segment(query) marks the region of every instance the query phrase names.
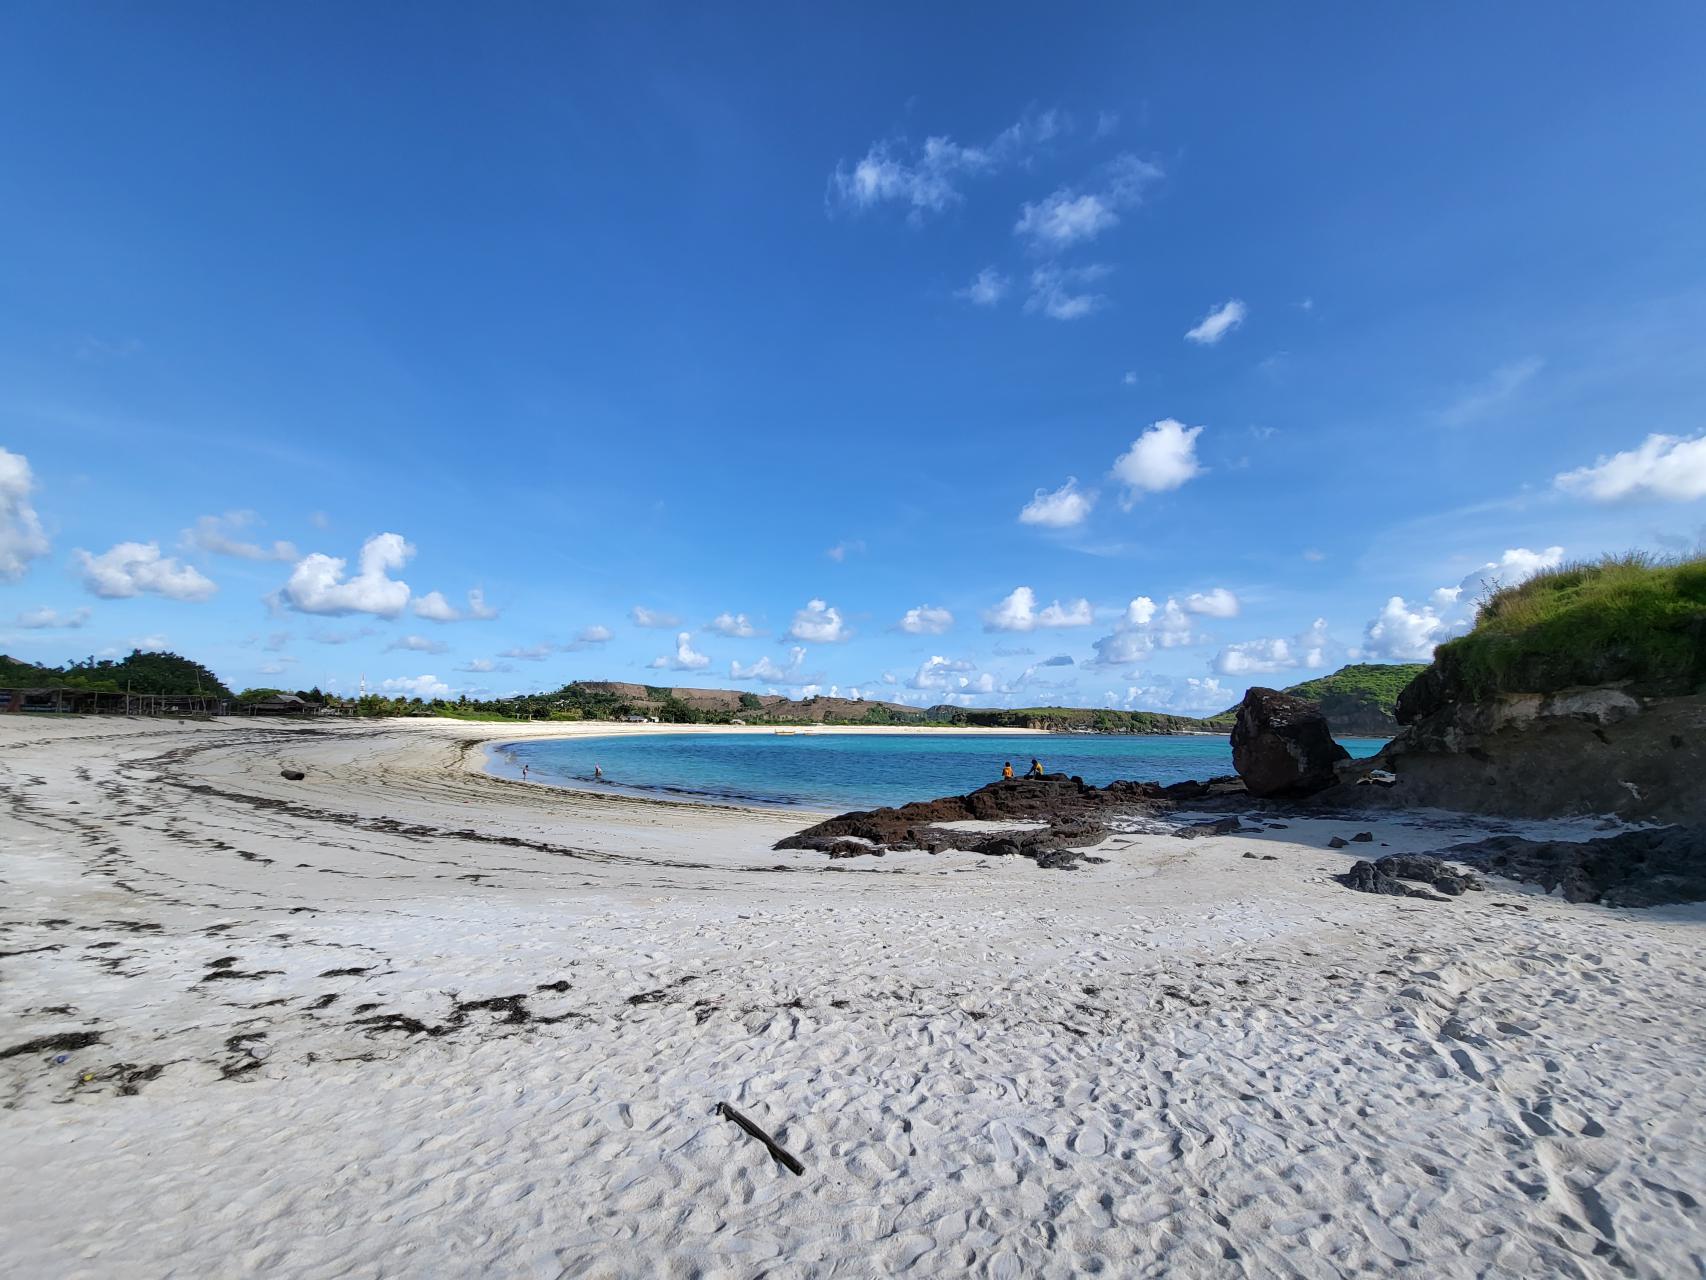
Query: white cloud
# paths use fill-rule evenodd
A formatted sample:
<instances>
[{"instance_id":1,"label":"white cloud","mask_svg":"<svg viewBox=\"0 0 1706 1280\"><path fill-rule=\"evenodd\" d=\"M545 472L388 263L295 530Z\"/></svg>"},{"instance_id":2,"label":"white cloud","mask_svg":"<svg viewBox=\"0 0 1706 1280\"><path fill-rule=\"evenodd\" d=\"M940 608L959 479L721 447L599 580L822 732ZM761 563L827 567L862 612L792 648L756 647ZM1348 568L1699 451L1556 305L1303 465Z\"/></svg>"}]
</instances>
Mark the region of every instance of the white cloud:
<instances>
[{"instance_id":1,"label":"white cloud","mask_svg":"<svg viewBox=\"0 0 1706 1280\"><path fill-rule=\"evenodd\" d=\"M1222 710L1237 697L1215 677L1175 679L1157 676L1155 684L1128 687L1119 705L1128 710L1153 710L1179 714L1197 714Z\"/></svg>"},{"instance_id":2,"label":"white cloud","mask_svg":"<svg viewBox=\"0 0 1706 1280\"><path fill-rule=\"evenodd\" d=\"M97 556L81 549L76 551L85 586L94 594L103 598L128 598L143 594L155 594L176 600L197 601L208 599L217 589L216 585L198 570L162 554L157 543L124 542Z\"/></svg>"},{"instance_id":3,"label":"white cloud","mask_svg":"<svg viewBox=\"0 0 1706 1280\"><path fill-rule=\"evenodd\" d=\"M498 611L486 605L482 588L473 588L468 593L468 604L466 610L461 610L450 604L440 591L430 591L414 601L413 612L418 616L431 621L446 623L464 620L488 620L498 617Z\"/></svg>"},{"instance_id":4,"label":"white cloud","mask_svg":"<svg viewBox=\"0 0 1706 1280\"><path fill-rule=\"evenodd\" d=\"M1094 237L1119 223L1119 217L1114 207L1103 196L1092 193L1079 193L1069 188L1061 188L1036 204L1026 203L1014 228L1015 234L1029 237L1038 248L1058 251Z\"/></svg>"},{"instance_id":5,"label":"white cloud","mask_svg":"<svg viewBox=\"0 0 1706 1280\"><path fill-rule=\"evenodd\" d=\"M838 164L829 181L829 204L860 213L889 202L907 206L910 220L920 223L926 215L940 212L963 199L959 186L965 178L989 174L1017 160L1070 128L1070 119L1063 112L1049 111L1037 116L1028 116L1001 132L986 146L963 146L944 136L929 136L920 147L912 147L903 138L873 143L864 157L850 167L844 161Z\"/></svg>"},{"instance_id":6,"label":"white cloud","mask_svg":"<svg viewBox=\"0 0 1706 1280\"><path fill-rule=\"evenodd\" d=\"M559 646L548 642L530 646L517 646L500 652L499 657L535 662L544 660L559 650Z\"/></svg>"},{"instance_id":7,"label":"white cloud","mask_svg":"<svg viewBox=\"0 0 1706 1280\"><path fill-rule=\"evenodd\" d=\"M1131 600L1113 633L1094 642L1095 656L1087 665L1096 666L1128 665L1144 660L1157 648L1170 649L1202 643L1207 638L1193 632L1191 618L1175 597L1170 597L1159 608L1150 597L1140 596ZM1196 598L1204 601L1214 596L1212 591L1209 596Z\"/></svg>"},{"instance_id":8,"label":"white cloud","mask_svg":"<svg viewBox=\"0 0 1706 1280\"><path fill-rule=\"evenodd\" d=\"M613 633L609 628L598 624L593 624L581 628L576 636L575 643L583 645L592 645L605 643L613 638Z\"/></svg>"},{"instance_id":9,"label":"white cloud","mask_svg":"<svg viewBox=\"0 0 1706 1280\"><path fill-rule=\"evenodd\" d=\"M1087 664L1093 666L1123 666L1132 665L1144 660L1154 652L1155 644L1152 634L1143 630L1123 628L1093 642L1095 657Z\"/></svg>"},{"instance_id":10,"label":"white cloud","mask_svg":"<svg viewBox=\"0 0 1706 1280\"><path fill-rule=\"evenodd\" d=\"M387 651L403 650L435 654L447 652L449 647L446 643L417 635L411 634L394 640L385 647Z\"/></svg>"},{"instance_id":11,"label":"white cloud","mask_svg":"<svg viewBox=\"0 0 1706 1280\"><path fill-rule=\"evenodd\" d=\"M1078 491L1076 477L1069 477L1063 486L1051 492L1038 488L1033 498L1020 512L1019 519L1021 523L1057 528L1076 526L1085 520L1094 506L1096 494Z\"/></svg>"},{"instance_id":12,"label":"white cloud","mask_svg":"<svg viewBox=\"0 0 1706 1280\"><path fill-rule=\"evenodd\" d=\"M447 698L453 690L434 675L421 675L413 677L400 677L383 680L379 686L380 690L396 694L402 694L427 700Z\"/></svg>"},{"instance_id":13,"label":"white cloud","mask_svg":"<svg viewBox=\"0 0 1706 1280\"><path fill-rule=\"evenodd\" d=\"M1195 326L1184 335L1187 340L1203 345L1216 345L1226 334L1241 325L1247 314L1247 307L1241 300L1233 299L1212 310Z\"/></svg>"},{"instance_id":14,"label":"white cloud","mask_svg":"<svg viewBox=\"0 0 1706 1280\"><path fill-rule=\"evenodd\" d=\"M79 629L87 623L91 616L89 608L79 608L63 614L49 607L43 606L17 614L16 624L26 629Z\"/></svg>"},{"instance_id":15,"label":"white cloud","mask_svg":"<svg viewBox=\"0 0 1706 1280\"><path fill-rule=\"evenodd\" d=\"M694 650L691 644L691 632L682 631L677 635L677 646L674 656L661 656L653 660L650 665L654 668L670 668L675 670L690 671L703 669L709 665L710 659L705 655Z\"/></svg>"},{"instance_id":16,"label":"white cloud","mask_svg":"<svg viewBox=\"0 0 1706 1280\"><path fill-rule=\"evenodd\" d=\"M1499 589L1517 586L1542 572L1559 567L1563 562L1564 550L1562 546L1552 546L1539 552L1524 548L1506 549L1498 561L1490 561L1469 573L1456 588L1443 588L1434 593L1435 605L1443 607L1447 598L1463 605L1474 604L1483 596Z\"/></svg>"},{"instance_id":17,"label":"white cloud","mask_svg":"<svg viewBox=\"0 0 1706 1280\"><path fill-rule=\"evenodd\" d=\"M1038 612L1034 590L1027 586L1017 588L984 615L984 630L992 632L1026 632L1040 628L1062 628L1089 625L1094 619L1089 601L1082 598L1062 604L1058 599Z\"/></svg>"},{"instance_id":18,"label":"white cloud","mask_svg":"<svg viewBox=\"0 0 1706 1280\"><path fill-rule=\"evenodd\" d=\"M1128 370L1124 374L1122 378L1123 385L1130 386L1135 386L1138 382L1138 377L1135 371Z\"/></svg>"},{"instance_id":19,"label":"white cloud","mask_svg":"<svg viewBox=\"0 0 1706 1280\"><path fill-rule=\"evenodd\" d=\"M915 635L941 635L952 627L954 620L952 613L946 608L925 604L908 610L898 624L901 631Z\"/></svg>"},{"instance_id":20,"label":"white cloud","mask_svg":"<svg viewBox=\"0 0 1706 1280\"><path fill-rule=\"evenodd\" d=\"M237 535L259 520L253 511L233 511L220 516L209 515L199 517L194 528L183 531L181 539L183 547L255 561L273 561L288 562L296 560L299 554L293 543L281 540L265 545L240 539Z\"/></svg>"},{"instance_id":21,"label":"white cloud","mask_svg":"<svg viewBox=\"0 0 1706 1280\"><path fill-rule=\"evenodd\" d=\"M677 615L653 610L637 605L630 612L630 618L635 625L643 628L672 629L679 627L681 620Z\"/></svg>"},{"instance_id":22,"label":"white cloud","mask_svg":"<svg viewBox=\"0 0 1706 1280\"><path fill-rule=\"evenodd\" d=\"M1092 314L1107 304L1107 298L1101 294L1081 290L1110 274L1111 268L1102 264L1093 264L1082 267L1067 268L1051 265L1038 268L1032 272L1029 295L1024 308L1027 312L1040 311L1052 319L1073 320Z\"/></svg>"},{"instance_id":23,"label":"white cloud","mask_svg":"<svg viewBox=\"0 0 1706 1280\"><path fill-rule=\"evenodd\" d=\"M1440 412L1439 417L1445 425L1454 427L1463 426L1484 418L1514 396L1542 370L1545 361L1533 357L1499 367L1485 380L1465 393L1460 398Z\"/></svg>"},{"instance_id":24,"label":"white cloud","mask_svg":"<svg viewBox=\"0 0 1706 1280\"><path fill-rule=\"evenodd\" d=\"M1127 505L1142 493L1157 493L1176 489L1203 472L1195 453L1197 439L1204 427L1188 427L1175 419L1163 419L1155 423L1138 437L1127 451L1118 457L1113 466L1113 475L1127 487Z\"/></svg>"},{"instance_id":25,"label":"white cloud","mask_svg":"<svg viewBox=\"0 0 1706 1280\"><path fill-rule=\"evenodd\" d=\"M1432 606L1410 607L1402 596L1391 596L1380 613L1366 628L1363 656L1377 660L1404 661L1429 661L1436 646L1451 638L1462 628L1442 618Z\"/></svg>"},{"instance_id":26,"label":"white cloud","mask_svg":"<svg viewBox=\"0 0 1706 1280\"><path fill-rule=\"evenodd\" d=\"M35 485L27 458L0 447L0 581L16 581L22 578L30 561L47 554L51 547L30 498Z\"/></svg>"},{"instance_id":27,"label":"white cloud","mask_svg":"<svg viewBox=\"0 0 1706 1280\"><path fill-rule=\"evenodd\" d=\"M402 612L410 599L410 588L405 582L388 577L390 572L401 569L414 554L416 548L397 533L383 533L366 539L358 556L358 574L345 580L346 559L314 552L298 562L278 598L292 608L303 613L338 615L364 613L393 618Z\"/></svg>"},{"instance_id":28,"label":"white cloud","mask_svg":"<svg viewBox=\"0 0 1706 1280\"><path fill-rule=\"evenodd\" d=\"M914 676L907 681L908 687L919 690L956 688L963 682L958 679L959 674L975 670L974 664L963 660L952 660L938 655L929 658L921 664Z\"/></svg>"},{"instance_id":29,"label":"white cloud","mask_svg":"<svg viewBox=\"0 0 1706 1280\"><path fill-rule=\"evenodd\" d=\"M1603 503L1642 498L1678 502L1694 501L1706 496L1706 435L1688 439L1662 434L1650 434L1638 448L1599 458L1594 465L1559 474L1553 483L1562 491Z\"/></svg>"},{"instance_id":30,"label":"white cloud","mask_svg":"<svg viewBox=\"0 0 1706 1280\"><path fill-rule=\"evenodd\" d=\"M474 659L458 666L456 670L464 672L481 674L499 672L507 672L513 669L506 663L497 663L490 659Z\"/></svg>"},{"instance_id":31,"label":"white cloud","mask_svg":"<svg viewBox=\"0 0 1706 1280\"><path fill-rule=\"evenodd\" d=\"M297 663L299 659L289 656L284 656L258 667L259 674L270 675L284 674L289 668Z\"/></svg>"},{"instance_id":32,"label":"white cloud","mask_svg":"<svg viewBox=\"0 0 1706 1280\"><path fill-rule=\"evenodd\" d=\"M757 634L757 629L751 622L745 613L734 614L723 612L706 625L706 630L722 636L734 638L749 638Z\"/></svg>"},{"instance_id":33,"label":"white cloud","mask_svg":"<svg viewBox=\"0 0 1706 1280\"><path fill-rule=\"evenodd\" d=\"M1009 290L1011 280L993 267L983 268L968 286L955 292L955 296L980 306L993 306L999 303Z\"/></svg>"},{"instance_id":34,"label":"white cloud","mask_svg":"<svg viewBox=\"0 0 1706 1280\"><path fill-rule=\"evenodd\" d=\"M844 626L842 617L838 610L820 599L812 599L804 609L797 611L787 633L790 638L808 643L824 644L841 642L850 638L853 632Z\"/></svg>"},{"instance_id":35,"label":"white cloud","mask_svg":"<svg viewBox=\"0 0 1706 1280\"><path fill-rule=\"evenodd\" d=\"M1190 613L1220 618L1229 618L1237 616L1239 609L1239 601L1236 595L1227 589L1217 587L1206 593L1194 593L1186 597L1185 607Z\"/></svg>"},{"instance_id":36,"label":"white cloud","mask_svg":"<svg viewBox=\"0 0 1706 1280\"><path fill-rule=\"evenodd\" d=\"M1125 624L1132 627L1147 626L1155 616L1157 607L1152 599L1146 596L1139 596L1130 601L1125 612Z\"/></svg>"},{"instance_id":37,"label":"white cloud","mask_svg":"<svg viewBox=\"0 0 1706 1280\"><path fill-rule=\"evenodd\" d=\"M862 554L866 549L866 545L863 540L845 540L827 549L825 554L831 559L839 563L844 562L847 556L851 554Z\"/></svg>"},{"instance_id":38,"label":"white cloud","mask_svg":"<svg viewBox=\"0 0 1706 1280\"><path fill-rule=\"evenodd\" d=\"M1028 237L1034 250L1054 253L1093 239L1120 222L1119 211L1139 203L1145 188L1163 176L1160 168L1129 154L1120 156L1108 166L1099 190L1083 192L1071 187L1061 187L1037 203L1024 203L1013 230L1016 235Z\"/></svg>"},{"instance_id":39,"label":"white cloud","mask_svg":"<svg viewBox=\"0 0 1706 1280\"><path fill-rule=\"evenodd\" d=\"M1300 668L1317 669L1325 665L1327 639L1325 619L1317 618L1305 632L1291 639L1281 638L1260 639L1227 646L1220 651L1214 662L1215 670L1222 675L1238 677Z\"/></svg>"},{"instance_id":40,"label":"white cloud","mask_svg":"<svg viewBox=\"0 0 1706 1280\"><path fill-rule=\"evenodd\" d=\"M818 677L802 675L807 652L804 647L796 646L791 649L788 665L782 666L765 656L745 668L737 661L732 661L730 667L730 678L737 680L753 680L776 684L788 685L805 684Z\"/></svg>"}]
</instances>

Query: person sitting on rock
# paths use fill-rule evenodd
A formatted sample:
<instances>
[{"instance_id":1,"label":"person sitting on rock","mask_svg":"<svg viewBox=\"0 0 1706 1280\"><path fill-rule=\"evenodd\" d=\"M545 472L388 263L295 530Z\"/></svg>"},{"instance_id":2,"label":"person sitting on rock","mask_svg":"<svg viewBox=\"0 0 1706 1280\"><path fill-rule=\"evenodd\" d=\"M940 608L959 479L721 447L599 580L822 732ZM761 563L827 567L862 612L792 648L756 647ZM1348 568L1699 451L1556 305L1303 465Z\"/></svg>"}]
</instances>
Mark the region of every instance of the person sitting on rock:
<instances>
[{"instance_id":1,"label":"person sitting on rock","mask_svg":"<svg viewBox=\"0 0 1706 1280\"><path fill-rule=\"evenodd\" d=\"M1043 768L1038 760L1033 757L1027 776L1034 778L1040 778L1045 776Z\"/></svg>"},{"instance_id":2,"label":"person sitting on rock","mask_svg":"<svg viewBox=\"0 0 1706 1280\"><path fill-rule=\"evenodd\" d=\"M1013 780L1015 776L1011 761L1004 763L1002 774L1003 780Z\"/></svg>"}]
</instances>

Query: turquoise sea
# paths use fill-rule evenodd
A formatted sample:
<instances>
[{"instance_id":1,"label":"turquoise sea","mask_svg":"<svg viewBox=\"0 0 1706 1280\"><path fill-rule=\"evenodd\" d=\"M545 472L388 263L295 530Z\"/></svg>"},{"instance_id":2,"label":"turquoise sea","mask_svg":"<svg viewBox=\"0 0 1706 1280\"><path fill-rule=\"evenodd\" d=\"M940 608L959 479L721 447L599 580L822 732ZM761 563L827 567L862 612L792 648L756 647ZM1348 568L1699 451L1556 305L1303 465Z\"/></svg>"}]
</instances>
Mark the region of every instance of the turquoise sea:
<instances>
[{"instance_id":1,"label":"turquoise sea","mask_svg":"<svg viewBox=\"0 0 1706 1280\"><path fill-rule=\"evenodd\" d=\"M525 764L531 781L577 788L600 787L648 795L724 803L844 810L892 805L969 791L999 777L1005 760L1022 774L1035 756L1047 771L1077 775L1098 786L1119 779L1170 782L1232 773L1230 746L1225 736L1066 735L926 735L662 733L601 738L548 739L497 745L489 750L489 769L502 776L519 778ZM1384 739L1340 739L1354 757L1373 755ZM594 781L594 766L603 768L604 781Z\"/></svg>"}]
</instances>

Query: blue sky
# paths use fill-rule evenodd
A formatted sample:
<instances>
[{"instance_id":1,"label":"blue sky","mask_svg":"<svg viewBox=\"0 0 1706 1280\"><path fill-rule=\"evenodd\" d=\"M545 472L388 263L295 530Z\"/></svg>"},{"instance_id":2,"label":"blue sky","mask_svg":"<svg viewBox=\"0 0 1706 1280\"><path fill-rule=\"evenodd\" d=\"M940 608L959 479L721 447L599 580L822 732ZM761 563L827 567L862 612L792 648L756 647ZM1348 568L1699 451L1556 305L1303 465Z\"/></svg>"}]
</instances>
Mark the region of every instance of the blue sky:
<instances>
[{"instance_id":1,"label":"blue sky","mask_svg":"<svg viewBox=\"0 0 1706 1280\"><path fill-rule=\"evenodd\" d=\"M1464 625L1483 579L1512 580L1558 558L1697 545L1706 529L1706 11L1692 5L1161 10L1122 5L920 12L918 5L716 14L701 7L62 5L11 6L0 51L0 638L3 651L39 661L162 645L203 659L233 684L502 693L588 677L1020 706L1044 701L1201 711L1356 659L1414 659Z\"/></svg>"}]
</instances>

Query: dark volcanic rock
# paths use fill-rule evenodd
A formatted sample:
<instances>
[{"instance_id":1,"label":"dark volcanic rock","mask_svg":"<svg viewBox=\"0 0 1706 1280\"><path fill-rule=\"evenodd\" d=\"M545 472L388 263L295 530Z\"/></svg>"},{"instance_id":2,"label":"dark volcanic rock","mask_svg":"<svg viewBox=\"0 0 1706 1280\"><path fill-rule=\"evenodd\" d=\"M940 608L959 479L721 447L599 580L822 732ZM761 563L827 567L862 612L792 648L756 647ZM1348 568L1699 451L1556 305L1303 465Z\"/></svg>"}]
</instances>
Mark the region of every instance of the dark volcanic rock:
<instances>
[{"instance_id":1,"label":"dark volcanic rock","mask_svg":"<svg viewBox=\"0 0 1706 1280\"><path fill-rule=\"evenodd\" d=\"M1350 755L1334 741L1321 710L1313 703L1266 688L1251 687L1240 706L1231 736L1234 766L1251 794L1260 797L1304 797L1333 785L1338 781L1335 766Z\"/></svg>"},{"instance_id":2,"label":"dark volcanic rock","mask_svg":"<svg viewBox=\"0 0 1706 1280\"><path fill-rule=\"evenodd\" d=\"M1599 902L1609 906L1642 907L1706 900L1706 827L1672 826L1631 831L1590 841L1536 841L1505 835L1447 849L1446 856L1493 874L1541 885L1548 893L1557 890L1570 902Z\"/></svg>"},{"instance_id":3,"label":"dark volcanic rock","mask_svg":"<svg viewBox=\"0 0 1706 1280\"><path fill-rule=\"evenodd\" d=\"M1073 850L1101 842L1110 834L1106 819L1169 812L1184 804L1197 808L1246 799L1243 786L1234 777L1169 784L1116 781L1100 789L1062 774L998 781L968 794L874 810L850 812L818 824L777 843L776 848L814 850L838 858L890 850L966 850L993 856L1023 856L1049 867L1070 867L1083 857ZM967 821L1044 824L1031 829L988 832L947 830L936 824Z\"/></svg>"},{"instance_id":4,"label":"dark volcanic rock","mask_svg":"<svg viewBox=\"0 0 1706 1280\"><path fill-rule=\"evenodd\" d=\"M1397 896L1409 896L1412 892L1397 879L1381 871L1371 862L1363 860L1355 863L1348 872L1336 877L1345 886L1361 892Z\"/></svg>"},{"instance_id":5,"label":"dark volcanic rock","mask_svg":"<svg viewBox=\"0 0 1706 1280\"><path fill-rule=\"evenodd\" d=\"M1417 855L1390 855L1375 862L1357 861L1347 873L1336 877L1343 885L1361 892L1417 898L1432 901L1442 901L1436 894L1402 883L1407 880L1418 881L1453 897L1461 895L1466 889L1479 889L1483 886L1477 878L1447 866L1436 857Z\"/></svg>"},{"instance_id":6,"label":"dark volcanic rock","mask_svg":"<svg viewBox=\"0 0 1706 1280\"><path fill-rule=\"evenodd\" d=\"M280 776L287 780L296 781L300 781L305 779L305 773L301 770L286 768L280 770Z\"/></svg>"},{"instance_id":7,"label":"dark volcanic rock","mask_svg":"<svg viewBox=\"0 0 1706 1280\"><path fill-rule=\"evenodd\" d=\"M1235 817L1227 817L1210 822L1182 826L1174 829L1172 833L1175 837L1191 839L1237 833L1241 828L1241 821Z\"/></svg>"},{"instance_id":8,"label":"dark volcanic rock","mask_svg":"<svg viewBox=\"0 0 1706 1280\"><path fill-rule=\"evenodd\" d=\"M1348 847L1349 842L1343 838L1335 835L1328 840L1328 847L1332 849L1342 849Z\"/></svg>"}]
</instances>

